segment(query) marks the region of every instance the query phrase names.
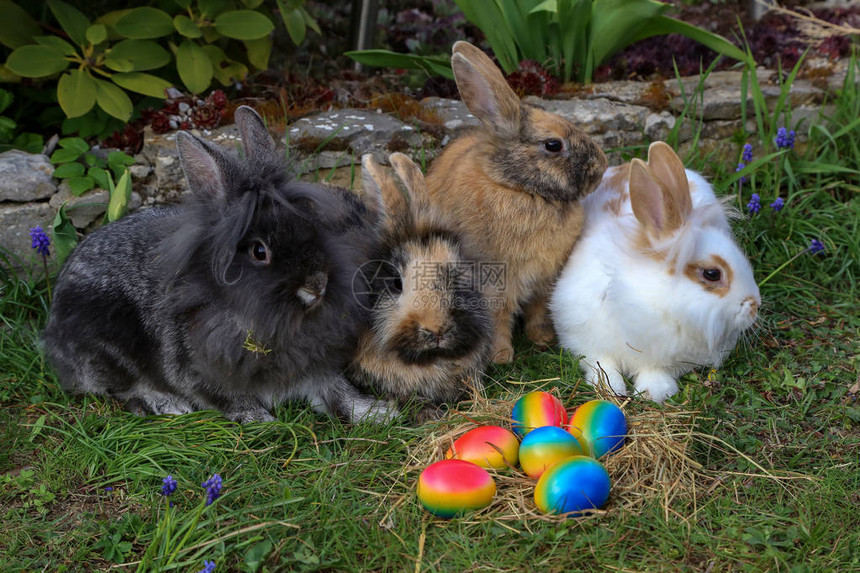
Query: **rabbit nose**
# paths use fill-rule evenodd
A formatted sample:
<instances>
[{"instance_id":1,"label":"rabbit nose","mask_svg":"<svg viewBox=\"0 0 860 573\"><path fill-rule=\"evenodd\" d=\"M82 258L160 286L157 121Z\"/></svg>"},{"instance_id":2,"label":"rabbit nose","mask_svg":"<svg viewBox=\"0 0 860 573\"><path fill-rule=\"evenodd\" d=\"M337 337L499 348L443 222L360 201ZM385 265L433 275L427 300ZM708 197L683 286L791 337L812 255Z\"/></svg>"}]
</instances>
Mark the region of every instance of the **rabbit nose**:
<instances>
[{"instance_id":1,"label":"rabbit nose","mask_svg":"<svg viewBox=\"0 0 860 573\"><path fill-rule=\"evenodd\" d=\"M319 272L308 277L305 284L297 290L297 295L307 308L313 308L321 302L326 293L327 277L327 273Z\"/></svg>"},{"instance_id":2,"label":"rabbit nose","mask_svg":"<svg viewBox=\"0 0 860 573\"><path fill-rule=\"evenodd\" d=\"M757 314L758 309L759 305L758 301L753 297L747 297L744 301L744 305L748 307L749 312L750 316L754 318Z\"/></svg>"}]
</instances>

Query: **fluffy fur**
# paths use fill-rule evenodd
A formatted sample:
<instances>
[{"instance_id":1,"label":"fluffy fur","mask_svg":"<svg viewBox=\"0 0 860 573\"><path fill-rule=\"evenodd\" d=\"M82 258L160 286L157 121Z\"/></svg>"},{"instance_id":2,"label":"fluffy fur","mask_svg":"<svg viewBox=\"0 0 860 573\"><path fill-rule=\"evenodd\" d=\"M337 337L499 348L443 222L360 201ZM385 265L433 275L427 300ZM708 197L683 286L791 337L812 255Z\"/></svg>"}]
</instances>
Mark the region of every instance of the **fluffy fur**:
<instances>
[{"instance_id":1,"label":"fluffy fur","mask_svg":"<svg viewBox=\"0 0 860 573\"><path fill-rule=\"evenodd\" d=\"M190 200L179 206L148 209L126 217L89 235L69 257L58 277L50 317L43 336L46 352L66 390L115 396L138 414L178 414L206 408L220 409L228 418L242 422L272 420L271 407L284 400L307 399L317 411L354 419L391 415L386 405L358 392L343 376L365 320L364 301L352 295L352 277L375 243L378 221L375 214L341 192L294 180L274 145L261 118L249 107L241 107L235 112L246 156L241 161L214 145L185 133L176 134L179 153L191 191Z\"/></svg>"},{"instance_id":2,"label":"fluffy fur","mask_svg":"<svg viewBox=\"0 0 860 573\"><path fill-rule=\"evenodd\" d=\"M658 142L651 145L647 164L639 160L608 170L597 190L583 202L586 212L586 227L556 285L549 306L562 345L585 357L581 363L588 382L598 384L600 370L604 371L611 389L618 394L627 394L623 374L633 377L637 392L649 392L652 399L660 403L677 391L677 377L700 365L719 366L735 345L739 334L753 325L761 299L750 264L732 238L725 205L717 200L710 185L699 175L686 169L668 145Z\"/></svg>"},{"instance_id":3,"label":"fluffy fur","mask_svg":"<svg viewBox=\"0 0 860 573\"><path fill-rule=\"evenodd\" d=\"M404 155L396 153L390 159L401 185L368 156L363 157L363 187L383 197L386 223L381 246L374 257L378 263L367 276L371 295L372 315L370 328L361 336L357 355L349 372L354 379L402 402L417 400L428 406L455 400L470 388L481 388L480 373L488 361L492 340L492 323L488 301L481 293L468 273L476 269L479 258L467 242L439 212L430 206L423 176L418 168Z\"/></svg>"},{"instance_id":4,"label":"fluffy fur","mask_svg":"<svg viewBox=\"0 0 860 573\"><path fill-rule=\"evenodd\" d=\"M546 300L553 282L567 259L582 227L583 211L579 201L596 187L607 165L605 155L587 135L562 117L521 103L491 60L478 48L462 41L453 46L452 67L462 99L469 109L482 123L481 127L462 136L450 144L432 166L426 179L431 199L489 260L505 264L505 281L495 284L503 301L494 312L495 337L492 351L495 362L509 362L513 357L511 330L514 317L521 308L524 312L526 334L535 344L550 344L555 336L546 311Z\"/></svg>"}]
</instances>

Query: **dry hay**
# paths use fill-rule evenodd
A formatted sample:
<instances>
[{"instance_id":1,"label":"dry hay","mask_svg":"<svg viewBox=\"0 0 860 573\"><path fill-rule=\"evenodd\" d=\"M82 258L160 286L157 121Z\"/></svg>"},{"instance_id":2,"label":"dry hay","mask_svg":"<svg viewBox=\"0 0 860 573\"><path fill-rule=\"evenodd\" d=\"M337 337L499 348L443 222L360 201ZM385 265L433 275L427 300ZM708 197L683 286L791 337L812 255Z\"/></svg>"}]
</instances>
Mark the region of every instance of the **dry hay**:
<instances>
[{"instance_id":1,"label":"dry hay","mask_svg":"<svg viewBox=\"0 0 860 573\"><path fill-rule=\"evenodd\" d=\"M788 9L774 3L757 0L758 3L764 5L767 9L796 19L798 28L809 44L817 45L823 40L831 37L850 36L860 35L860 29L850 26L829 22L819 18L806 8L800 7L796 10Z\"/></svg>"},{"instance_id":2,"label":"dry hay","mask_svg":"<svg viewBox=\"0 0 860 573\"><path fill-rule=\"evenodd\" d=\"M618 511L634 513L655 502L661 503L665 518L675 517L686 521L697 514L697 501L717 488L731 475L768 478L781 481L808 477L783 473L777 476L715 436L710 436L697 431L697 420L701 418L700 412L667 406L658 409L646 400L618 397L606 391L571 392L548 386L558 378L532 382L527 388L548 391L560 398L569 412L588 400L598 398L612 401L624 411L628 426L628 437L621 449L600 459L612 479L610 497L603 509L586 512L580 519L587 519ZM420 504L415 493L420 473L429 465L442 459L454 440L479 425L498 425L510 429L512 410L518 396L507 399L491 399L476 397L450 411L445 419L425 426L429 431L425 437L411 447L403 468L394 478L395 484L379 505L385 513L381 523L388 523L395 509L404 504ZM496 482L497 492L490 506L482 510L466 514L460 521L471 522L491 520L503 526L507 522L522 522L527 528L530 521L563 521L567 516L545 515L536 508L533 496L536 482L517 467L499 471L489 470ZM758 469L758 473L721 472L705 468L693 458L693 448L697 443L745 459Z\"/></svg>"}]
</instances>

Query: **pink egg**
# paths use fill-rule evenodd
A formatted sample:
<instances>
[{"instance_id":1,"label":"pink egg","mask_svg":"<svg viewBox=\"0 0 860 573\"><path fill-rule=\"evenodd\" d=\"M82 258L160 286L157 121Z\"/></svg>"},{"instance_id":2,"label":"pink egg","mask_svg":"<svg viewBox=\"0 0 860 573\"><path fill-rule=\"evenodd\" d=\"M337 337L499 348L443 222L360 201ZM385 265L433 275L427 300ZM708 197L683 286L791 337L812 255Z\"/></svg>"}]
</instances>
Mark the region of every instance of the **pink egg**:
<instances>
[{"instance_id":1,"label":"pink egg","mask_svg":"<svg viewBox=\"0 0 860 573\"><path fill-rule=\"evenodd\" d=\"M562 428L554 426L544 426L533 430L526 435L520 447L520 464L525 473L534 479L538 479L544 472L548 468L557 462L575 455L589 455L588 447Z\"/></svg>"},{"instance_id":2,"label":"pink egg","mask_svg":"<svg viewBox=\"0 0 860 573\"><path fill-rule=\"evenodd\" d=\"M470 462L453 459L446 459L430 465L420 474L417 491L417 496L423 505L430 513L443 518L450 518L468 511L485 507L491 503L496 491L495 482L486 470Z\"/></svg>"},{"instance_id":3,"label":"pink egg","mask_svg":"<svg viewBox=\"0 0 860 573\"><path fill-rule=\"evenodd\" d=\"M565 426L568 422L568 415L559 399L549 393L541 391L533 391L520 398L514 405L512 414L513 422L513 431L520 436L524 436L536 428L546 426Z\"/></svg>"},{"instance_id":4,"label":"pink egg","mask_svg":"<svg viewBox=\"0 0 860 573\"><path fill-rule=\"evenodd\" d=\"M453 442L452 447L446 452L446 458L453 458L468 461L485 468L503 469L509 466L516 466L518 459L519 443L516 437L511 431L499 426L482 426L477 428L470 430Z\"/></svg>"}]
</instances>

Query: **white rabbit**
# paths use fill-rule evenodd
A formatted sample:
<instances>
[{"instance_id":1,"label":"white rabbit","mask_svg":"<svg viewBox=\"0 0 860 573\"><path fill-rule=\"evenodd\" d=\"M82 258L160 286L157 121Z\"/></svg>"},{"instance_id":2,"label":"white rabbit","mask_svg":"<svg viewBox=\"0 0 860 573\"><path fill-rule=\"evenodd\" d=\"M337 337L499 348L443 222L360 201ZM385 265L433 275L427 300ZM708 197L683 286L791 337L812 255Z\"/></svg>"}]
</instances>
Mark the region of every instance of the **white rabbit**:
<instances>
[{"instance_id":1,"label":"white rabbit","mask_svg":"<svg viewBox=\"0 0 860 573\"><path fill-rule=\"evenodd\" d=\"M701 365L719 366L736 344L739 334L753 325L761 300L749 262L731 236L727 207L716 198L710 185L697 173L684 169L682 161L666 143L656 142L650 145L647 164L639 159L608 170L596 191L584 199L586 227L557 283L550 301L550 310L562 346L585 356L581 363L587 381L596 386L602 370L615 394L626 395L624 375L632 376L637 392L649 392L652 399L660 403L677 392L677 377Z\"/></svg>"}]
</instances>

